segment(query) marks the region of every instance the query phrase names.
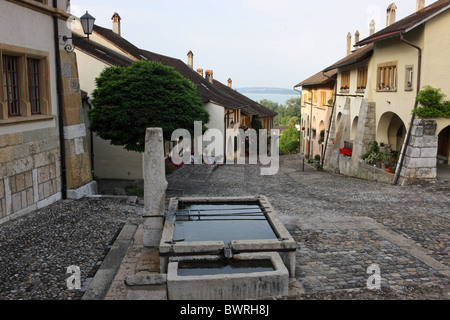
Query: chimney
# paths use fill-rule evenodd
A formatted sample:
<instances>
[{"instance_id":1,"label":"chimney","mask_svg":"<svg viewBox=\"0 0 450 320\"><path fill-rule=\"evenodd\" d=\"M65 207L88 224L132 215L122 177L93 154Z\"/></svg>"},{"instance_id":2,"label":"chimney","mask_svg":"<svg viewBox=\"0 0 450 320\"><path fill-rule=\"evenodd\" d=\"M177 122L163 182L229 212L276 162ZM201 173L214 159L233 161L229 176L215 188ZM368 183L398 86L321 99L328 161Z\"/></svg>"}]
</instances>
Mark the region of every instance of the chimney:
<instances>
[{"instance_id":1,"label":"chimney","mask_svg":"<svg viewBox=\"0 0 450 320\"><path fill-rule=\"evenodd\" d=\"M230 77L228 80L228 87L231 88L232 88L232 80Z\"/></svg>"},{"instance_id":2,"label":"chimney","mask_svg":"<svg viewBox=\"0 0 450 320\"><path fill-rule=\"evenodd\" d=\"M387 8L386 28L387 27L388 27L396 22L396 11L397 7L394 2Z\"/></svg>"},{"instance_id":3,"label":"chimney","mask_svg":"<svg viewBox=\"0 0 450 320\"><path fill-rule=\"evenodd\" d=\"M425 7L425 0L417 0L416 5L416 12L420 11L421 10Z\"/></svg>"},{"instance_id":4,"label":"chimney","mask_svg":"<svg viewBox=\"0 0 450 320\"><path fill-rule=\"evenodd\" d=\"M360 33L358 29L355 34L355 47L358 42L359 42L360 38Z\"/></svg>"},{"instance_id":5,"label":"chimney","mask_svg":"<svg viewBox=\"0 0 450 320\"><path fill-rule=\"evenodd\" d=\"M189 51L188 55L187 53L188 59L188 64L189 68L193 69L193 56L194 56L192 52L193 51Z\"/></svg>"},{"instance_id":6,"label":"chimney","mask_svg":"<svg viewBox=\"0 0 450 320\"><path fill-rule=\"evenodd\" d=\"M376 24L374 20L373 19L370 23L370 36L374 34L375 34L376 26Z\"/></svg>"},{"instance_id":7,"label":"chimney","mask_svg":"<svg viewBox=\"0 0 450 320\"><path fill-rule=\"evenodd\" d=\"M207 70L205 71L206 77L206 79L211 83L213 83L213 71L211 70Z\"/></svg>"},{"instance_id":8,"label":"chimney","mask_svg":"<svg viewBox=\"0 0 450 320\"><path fill-rule=\"evenodd\" d=\"M199 69L201 68L197 69L197 73L202 77L203 77L203 69Z\"/></svg>"},{"instance_id":9,"label":"chimney","mask_svg":"<svg viewBox=\"0 0 450 320\"><path fill-rule=\"evenodd\" d=\"M112 18L113 24L113 32L119 35L120 37L121 33L121 18L118 13L115 12Z\"/></svg>"},{"instance_id":10,"label":"chimney","mask_svg":"<svg viewBox=\"0 0 450 320\"><path fill-rule=\"evenodd\" d=\"M350 55L352 50L351 49L351 40L352 36L350 32L349 32L347 36L347 56Z\"/></svg>"}]
</instances>

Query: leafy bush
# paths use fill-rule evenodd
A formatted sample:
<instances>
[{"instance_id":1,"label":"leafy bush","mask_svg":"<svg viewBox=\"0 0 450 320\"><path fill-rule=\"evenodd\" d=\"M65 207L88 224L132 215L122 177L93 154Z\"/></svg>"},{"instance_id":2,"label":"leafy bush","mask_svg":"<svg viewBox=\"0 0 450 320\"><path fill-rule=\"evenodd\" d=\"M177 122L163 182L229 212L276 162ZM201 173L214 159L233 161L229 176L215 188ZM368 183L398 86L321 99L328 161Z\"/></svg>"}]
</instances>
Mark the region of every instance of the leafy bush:
<instances>
[{"instance_id":1,"label":"leafy bush","mask_svg":"<svg viewBox=\"0 0 450 320\"><path fill-rule=\"evenodd\" d=\"M417 97L417 101L423 106L416 108L412 113L422 118L438 118L442 117L446 118L450 118L450 101L442 101L445 96L440 89L437 89L430 86L426 86L425 89L421 90Z\"/></svg>"}]
</instances>

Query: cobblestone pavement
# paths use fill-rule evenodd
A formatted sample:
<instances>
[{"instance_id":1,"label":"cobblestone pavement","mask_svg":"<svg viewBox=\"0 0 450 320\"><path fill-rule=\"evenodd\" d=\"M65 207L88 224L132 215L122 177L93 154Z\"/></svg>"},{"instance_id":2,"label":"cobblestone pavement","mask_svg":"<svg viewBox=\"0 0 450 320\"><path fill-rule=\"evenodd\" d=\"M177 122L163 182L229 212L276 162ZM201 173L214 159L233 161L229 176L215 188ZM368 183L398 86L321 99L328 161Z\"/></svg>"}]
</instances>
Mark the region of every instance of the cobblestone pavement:
<instances>
[{"instance_id":1,"label":"cobblestone pavement","mask_svg":"<svg viewBox=\"0 0 450 320\"><path fill-rule=\"evenodd\" d=\"M449 233L450 207L450 184L444 181L424 186L400 187L361 180L325 172L319 172L306 164L304 173L300 156L282 156L279 174L272 176L261 176L259 166L228 165L216 169L205 178L189 181L189 170L206 170L189 166L176 178L169 179L169 187L172 192L183 190L184 196L246 196L263 195L267 197L278 212L298 244L296 276L298 283L293 286L291 298L343 299L367 296L372 299L450 299L450 237ZM368 269L372 264L378 264L381 274L381 291L367 291ZM358 296L348 291L358 291Z\"/></svg>"}]
</instances>

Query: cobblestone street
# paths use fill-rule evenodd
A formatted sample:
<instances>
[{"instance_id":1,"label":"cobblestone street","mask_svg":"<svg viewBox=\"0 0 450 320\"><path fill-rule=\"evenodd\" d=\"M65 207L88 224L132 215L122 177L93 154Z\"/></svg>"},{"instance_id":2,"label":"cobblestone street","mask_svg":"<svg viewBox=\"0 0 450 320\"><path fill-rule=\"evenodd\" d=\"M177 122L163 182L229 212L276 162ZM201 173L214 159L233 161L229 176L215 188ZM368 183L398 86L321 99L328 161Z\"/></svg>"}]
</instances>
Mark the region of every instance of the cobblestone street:
<instances>
[{"instance_id":1,"label":"cobblestone street","mask_svg":"<svg viewBox=\"0 0 450 320\"><path fill-rule=\"evenodd\" d=\"M278 212L298 244L296 276L298 282L292 289L291 298L301 297L314 298L349 298L347 290L356 289L365 294L387 299L412 298L450 299L449 217L450 211L450 182L442 181L432 185L400 187L361 180L318 171L307 165L302 173L302 162L300 156L282 156L279 173L274 176L261 176L258 166L227 165L222 168L217 168L209 175L201 171L210 170L203 166L193 167L188 166L170 177L168 196L183 192L185 196L248 196L263 195L267 197ZM365 289L369 275L366 270L373 264L380 266L382 290L374 294ZM197 178L188 179L190 169Z\"/></svg>"}]
</instances>

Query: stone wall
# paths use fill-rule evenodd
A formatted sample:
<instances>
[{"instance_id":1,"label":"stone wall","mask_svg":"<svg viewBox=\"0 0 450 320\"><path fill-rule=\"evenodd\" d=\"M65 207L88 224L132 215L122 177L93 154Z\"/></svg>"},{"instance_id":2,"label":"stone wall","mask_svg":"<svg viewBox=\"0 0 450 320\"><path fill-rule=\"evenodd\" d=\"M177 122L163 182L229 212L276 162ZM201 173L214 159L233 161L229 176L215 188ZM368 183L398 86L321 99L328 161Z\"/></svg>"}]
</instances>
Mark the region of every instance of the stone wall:
<instances>
[{"instance_id":1,"label":"stone wall","mask_svg":"<svg viewBox=\"0 0 450 320\"><path fill-rule=\"evenodd\" d=\"M400 183L403 185L408 184L412 184L420 182L433 181L437 180L437 160L438 138L436 135L436 130L437 126L436 121L429 120L415 119L413 125L409 144L404 152L404 160L400 175Z\"/></svg>"},{"instance_id":2,"label":"stone wall","mask_svg":"<svg viewBox=\"0 0 450 320\"><path fill-rule=\"evenodd\" d=\"M60 154L58 132L56 127L40 129L18 133L0 135L0 224L27 213L52 203L61 199Z\"/></svg>"},{"instance_id":3,"label":"stone wall","mask_svg":"<svg viewBox=\"0 0 450 320\"><path fill-rule=\"evenodd\" d=\"M67 197L77 199L87 195L94 194L97 192L96 182L92 181L92 176L87 137L87 133L86 126L84 122L81 94L77 62L75 53L69 53L64 50L60 50L62 68L62 92L63 120L65 144L65 157L66 173Z\"/></svg>"}]
</instances>

